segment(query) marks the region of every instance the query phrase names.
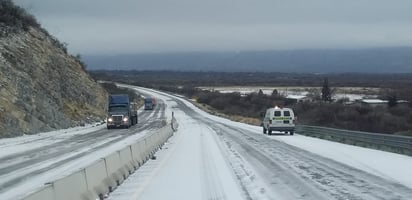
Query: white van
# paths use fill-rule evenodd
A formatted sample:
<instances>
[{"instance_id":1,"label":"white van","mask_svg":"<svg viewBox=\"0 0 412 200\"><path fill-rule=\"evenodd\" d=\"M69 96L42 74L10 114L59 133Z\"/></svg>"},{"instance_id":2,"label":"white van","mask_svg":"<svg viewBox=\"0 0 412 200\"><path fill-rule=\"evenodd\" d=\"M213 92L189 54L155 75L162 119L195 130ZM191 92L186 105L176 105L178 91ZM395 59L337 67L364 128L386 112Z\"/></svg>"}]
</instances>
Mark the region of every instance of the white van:
<instances>
[{"instance_id":1,"label":"white van","mask_svg":"<svg viewBox=\"0 0 412 200\"><path fill-rule=\"evenodd\" d=\"M266 110L265 116L264 116L262 125L263 127L263 132L264 134L268 133L269 135L274 131L278 131L288 133L290 133L290 135L293 135L295 130L295 116L293 110L289 108L282 108L277 107L273 108L270 108Z\"/></svg>"}]
</instances>

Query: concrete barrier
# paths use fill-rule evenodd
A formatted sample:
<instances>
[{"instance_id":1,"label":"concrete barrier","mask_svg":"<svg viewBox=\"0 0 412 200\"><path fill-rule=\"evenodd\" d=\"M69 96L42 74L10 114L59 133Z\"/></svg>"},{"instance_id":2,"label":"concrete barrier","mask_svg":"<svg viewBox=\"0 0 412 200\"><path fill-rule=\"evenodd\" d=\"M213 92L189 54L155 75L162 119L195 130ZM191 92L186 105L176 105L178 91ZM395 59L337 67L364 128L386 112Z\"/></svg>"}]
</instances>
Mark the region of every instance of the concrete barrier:
<instances>
[{"instance_id":1,"label":"concrete barrier","mask_svg":"<svg viewBox=\"0 0 412 200\"><path fill-rule=\"evenodd\" d=\"M156 134L155 136L154 134L150 136L151 145L151 149L150 154L151 152L151 157L155 154L156 150L156 141L157 143L156 138Z\"/></svg>"},{"instance_id":2,"label":"concrete barrier","mask_svg":"<svg viewBox=\"0 0 412 200\"><path fill-rule=\"evenodd\" d=\"M53 200L55 199L54 194L54 190L52 185L51 184L46 187L34 193L23 199L24 200Z\"/></svg>"},{"instance_id":3,"label":"concrete barrier","mask_svg":"<svg viewBox=\"0 0 412 200\"><path fill-rule=\"evenodd\" d=\"M145 153L146 149L146 142L143 138L139 143L138 150L141 155L141 165L143 165L146 161L146 153L145 155L146 151Z\"/></svg>"},{"instance_id":4,"label":"concrete barrier","mask_svg":"<svg viewBox=\"0 0 412 200\"><path fill-rule=\"evenodd\" d=\"M122 166L123 166L123 170L125 171L123 175L124 175L124 178L126 178L131 174L134 172L134 168L132 156L131 151L131 146L127 146L127 147L119 151L120 158Z\"/></svg>"},{"instance_id":5,"label":"concrete barrier","mask_svg":"<svg viewBox=\"0 0 412 200\"><path fill-rule=\"evenodd\" d=\"M152 143L152 139L149 134L145 139L146 145L146 150L145 155L146 153L148 160L151 156L152 158L152 147L153 147Z\"/></svg>"},{"instance_id":6,"label":"concrete barrier","mask_svg":"<svg viewBox=\"0 0 412 200\"><path fill-rule=\"evenodd\" d=\"M58 200L83 200L87 199L87 188L86 177L84 171L85 170L82 170L57 181L53 182L53 187L55 195L55 199Z\"/></svg>"},{"instance_id":7,"label":"concrete barrier","mask_svg":"<svg viewBox=\"0 0 412 200\"><path fill-rule=\"evenodd\" d=\"M122 167L120 157L119 152L116 152L104 158L105 162L106 169L108 177L109 178L105 179L105 183L109 186L110 193L111 192L117 188L123 181L124 179L121 171L120 171Z\"/></svg>"},{"instance_id":8,"label":"concrete barrier","mask_svg":"<svg viewBox=\"0 0 412 200\"><path fill-rule=\"evenodd\" d=\"M108 175L106 169L105 161L102 158L101 160L84 169L86 178L87 188L88 192L87 195L88 199L90 199L95 200L100 198L100 200L104 196L109 193L109 185L103 181L106 179L108 179Z\"/></svg>"},{"instance_id":9,"label":"concrete barrier","mask_svg":"<svg viewBox=\"0 0 412 200\"><path fill-rule=\"evenodd\" d=\"M141 152L142 164L143 164L147 161L149 156L148 155L148 149L146 140L144 138L141 140L141 144L137 147L139 147L139 151Z\"/></svg>"},{"instance_id":10,"label":"concrete barrier","mask_svg":"<svg viewBox=\"0 0 412 200\"><path fill-rule=\"evenodd\" d=\"M150 133L133 144L109 155L97 161L91 165L79 171L61 179L55 181L42 189L27 196L22 200L90 200L103 199L104 196L116 189L126 178L151 157L173 134L172 125L169 124L154 133ZM176 123L173 127L177 127Z\"/></svg>"},{"instance_id":11,"label":"concrete barrier","mask_svg":"<svg viewBox=\"0 0 412 200\"><path fill-rule=\"evenodd\" d=\"M141 146L144 145L144 141L141 140L136 143L132 145L131 146L131 152L133 161L132 161L136 169L142 165L144 161L143 160L143 154L141 150Z\"/></svg>"},{"instance_id":12,"label":"concrete barrier","mask_svg":"<svg viewBox=\"0 0 412 200\"><path fill-rule=\"evenodd\" d=\"M177 122L176 118L174 117L174 113L172 113L172 119L170 125L172 130L175 132L177 131L179 124Z\"/></svg>"}]
</instances>

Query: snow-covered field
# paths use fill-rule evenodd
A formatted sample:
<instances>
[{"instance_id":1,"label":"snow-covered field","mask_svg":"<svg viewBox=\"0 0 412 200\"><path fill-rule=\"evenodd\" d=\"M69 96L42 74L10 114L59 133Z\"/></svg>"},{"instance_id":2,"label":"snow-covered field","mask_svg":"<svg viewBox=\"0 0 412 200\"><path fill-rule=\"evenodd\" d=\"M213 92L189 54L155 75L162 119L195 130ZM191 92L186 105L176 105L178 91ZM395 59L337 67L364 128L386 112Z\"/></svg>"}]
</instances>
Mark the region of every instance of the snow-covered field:
<instances>
[{"instance_id":1,"label":"snow-covered field","mask_svg":"<svg viewBox=\"0 0 412 200\"><path fill-rule=\"evenodd\" d=\"M116 191L110 196L111 200L136 199L409 199L412 195L412 157L337 143L299 135L291 136L278 135L272 136L263 135L261 128L232 121L208 114L199 109L189 102L180 97L141 88L139 89L164 100L168 106L173 108L181 128L162 150L156 154L157 159L150 161L140 169Z\"/></svg>"},{"instance_id":2,"label":"snow-covered field","mask_svg":"<svg viewBox=\"0 0 412 200\"><path fill-rule=\"evenodd\" d=\"M316 91L320 92L321 88L317 87L268 87L263 86L261 87L241 87L231 86L233 87L227 86L229 87L200 87L200 89L212 91L218 91L221 93L230 93L237 92L243 95L252 93L256 93L260 90L267 95L271 95L273 90L277 89L278 93L292 99L301 99L305 97L312 91ZM364 93L377 93L380 91L376 88L366 88L358 87L360 88L352 87L338 87L333 95L333 99L338 99L347 98L351 101L353 101L365 98L375 98L378 96L367 94L361 94Z\"/></svg>"}]
</instances>

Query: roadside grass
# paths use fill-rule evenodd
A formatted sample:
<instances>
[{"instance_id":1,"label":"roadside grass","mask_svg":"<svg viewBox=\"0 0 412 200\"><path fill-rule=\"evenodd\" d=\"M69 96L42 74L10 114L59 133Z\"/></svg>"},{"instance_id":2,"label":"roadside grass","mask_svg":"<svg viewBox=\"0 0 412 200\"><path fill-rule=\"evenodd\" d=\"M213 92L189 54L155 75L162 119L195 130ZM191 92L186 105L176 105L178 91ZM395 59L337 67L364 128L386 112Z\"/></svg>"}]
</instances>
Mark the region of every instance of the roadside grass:
<instances>
[{"instance_id":1,"label":"roadside grass","mask_svg":"<svg viewBox=\"0 0 412 200\"><path fill-rule=\"evenodd\" d=\"M228 119L232 120L233 121L244 123L252 125L260 126L262 121L256 118L248 117L237 115L229 115L222 113L218 110L206 104L200 103L198 103L195 99L191 99L191 101L195 106L204 111L210 114Z\"/></svg>"}]
</instances>

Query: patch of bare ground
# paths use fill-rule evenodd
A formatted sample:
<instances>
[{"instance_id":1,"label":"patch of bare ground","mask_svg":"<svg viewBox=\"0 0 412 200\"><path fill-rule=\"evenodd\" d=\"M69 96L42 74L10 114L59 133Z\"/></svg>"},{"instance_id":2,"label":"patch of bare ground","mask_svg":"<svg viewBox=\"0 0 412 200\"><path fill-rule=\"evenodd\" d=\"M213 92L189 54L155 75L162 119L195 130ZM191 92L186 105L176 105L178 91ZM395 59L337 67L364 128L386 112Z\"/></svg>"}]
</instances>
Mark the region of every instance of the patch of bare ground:
<instances>
[{"instance_id":1,"label":"patch of bare ground","mask_svg":"<svg viewBox=\"0 0 412 200\"><path fill-rule=\"evenodd\" d=\"M261 120L254 118L236 115L229 115L221 113L216 109L206 104L198 103L195 99L191 99L191 101L195 106L204 111L210 114L228 119L232 120L233 121L244 123L252 125L260 126L261 124Z\"/></svg>"}]
</instances>

